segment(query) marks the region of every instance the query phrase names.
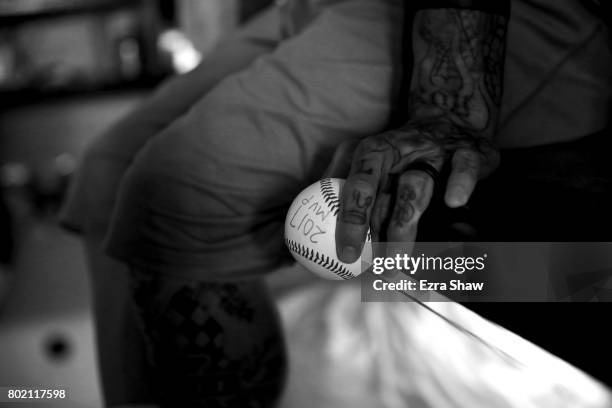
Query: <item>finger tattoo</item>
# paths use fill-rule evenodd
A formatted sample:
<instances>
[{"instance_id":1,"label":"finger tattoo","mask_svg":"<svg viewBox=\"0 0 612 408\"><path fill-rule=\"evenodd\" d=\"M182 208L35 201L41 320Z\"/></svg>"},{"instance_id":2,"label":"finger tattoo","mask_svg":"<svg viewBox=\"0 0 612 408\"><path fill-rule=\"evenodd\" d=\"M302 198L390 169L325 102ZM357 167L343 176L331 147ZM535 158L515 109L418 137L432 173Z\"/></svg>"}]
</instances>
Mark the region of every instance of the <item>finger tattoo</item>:
<instances>
[{"instance_id":1,"label":"finger tattoo","mask_svg":"<svg viewBox=\"0 0 612 408\"><path fill-rule=\"evenodd\" d=\"M374 169L371 165L370 161L366 159L361 159L357 162L357 166L356 173L360 174L364 174L371 175L374 173Z\"/></svg>"},{"instance_id":2,"label":"finger tattoo","mask_svg":"<svg viewBox=\"0 0 612 408\"><path fill-rule=\"evenodd\" d=\"M367 223L368 216L368 212L373 202L373 195L355 189L349 198L345 201L345 205L342 214L342 221L349 224L364 225Z\"/></svg>"},{"instance_id":3,"label":"finger tattoo","mask_svg":"<svg viewBox=\"0 0 612 408\"><path fill-rule=\"evenodd\" d=\"M404 185L399 187L399 192L396 201L395 209L392 220L393 224L398 227L403 227L413 219L415 211L414 206L414 202L417 198L417 194L413 187L409 185Z\"/></svg>"}]
</instances>

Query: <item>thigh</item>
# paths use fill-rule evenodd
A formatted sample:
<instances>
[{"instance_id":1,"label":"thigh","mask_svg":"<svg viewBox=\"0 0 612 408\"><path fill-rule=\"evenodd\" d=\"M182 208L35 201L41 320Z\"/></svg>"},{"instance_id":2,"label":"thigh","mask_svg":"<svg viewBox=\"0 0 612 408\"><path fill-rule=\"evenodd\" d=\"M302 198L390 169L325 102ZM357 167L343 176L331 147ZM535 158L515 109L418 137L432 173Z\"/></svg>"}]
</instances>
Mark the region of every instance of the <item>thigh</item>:
<instances>
[{"instance_id":1,"label":"thigh","mask_svg":"<svg viewBox=\"0 0 612 408\"><path fill-rule=\"evenodd\" d=\"M137 157L122 185L112 227L107 242L111 254L128 262L192 274L201 273L204 265L208 275L222 278L243 276L267 270L278 264L282 250L281 228L285 212L292 198L309 183L320 177L335 146L343 140L364 136L383 130L387 123L394 94L394 59L401 36L401 2L396 0L382 1L355 0L339 3L324 9L314 21L298 35L286 41L273 53L260 58L246 70L227 78L195 105L190 111L153 139Z\"/></svg>"}]
</instances>

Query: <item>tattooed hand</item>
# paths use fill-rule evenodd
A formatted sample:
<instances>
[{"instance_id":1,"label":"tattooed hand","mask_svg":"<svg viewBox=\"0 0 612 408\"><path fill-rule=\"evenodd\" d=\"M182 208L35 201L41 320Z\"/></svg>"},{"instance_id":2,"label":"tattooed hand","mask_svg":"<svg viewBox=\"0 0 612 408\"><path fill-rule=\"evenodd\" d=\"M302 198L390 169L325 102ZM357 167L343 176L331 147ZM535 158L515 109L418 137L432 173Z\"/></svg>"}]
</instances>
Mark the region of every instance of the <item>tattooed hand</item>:
<instances>
[{"instance_id":1,"label":"tattooed hand","mask_svg":"<svg viewBox=\"0 0 612 408\"><path fill-rule=\"evenodd\" d=\"M474 10L442 9L417 11L413 24L412 52L415 58L410 90L409 119L402 128L364 139L357 144L353 153L348 177L342 193L340 211L336 231L337 254L343 262L352 263L358 259L369 227L375 242L384 236L388 242L405 242L408 253L416 236L418 221L430 202L434 186L433 177L447 161L451 169L445 193L445 203L452 208L467 204L479 178L486 176L495 169L499 161L499 155L492 142L500 104L506 21L505 17ZM346 155L350 150L345 146L339 149L339 155ZM347 158L335 157L334 162L340 163Z\"/></svg>"}]
</instances>

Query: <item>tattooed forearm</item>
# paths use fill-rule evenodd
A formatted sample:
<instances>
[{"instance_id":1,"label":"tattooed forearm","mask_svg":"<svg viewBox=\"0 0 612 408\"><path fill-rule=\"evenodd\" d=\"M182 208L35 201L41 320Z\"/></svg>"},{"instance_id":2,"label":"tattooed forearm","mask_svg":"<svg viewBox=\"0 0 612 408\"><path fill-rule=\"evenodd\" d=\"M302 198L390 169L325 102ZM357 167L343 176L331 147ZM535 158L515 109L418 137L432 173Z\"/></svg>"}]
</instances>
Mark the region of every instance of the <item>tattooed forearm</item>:
<instances>
[{"instance_id":1,"label":"tattooed forearm","mask_svg":"<svg viewBox=\"0 0 612 408\"><path fill-rule=\"evenodd\" d=\"M155 276L134 269L131 273L133 299L148 348L152 374L159 394L157 402L162 406L217 407L272 407L281 392L286 368L286 357L281 331L276 312L260 282L233 283L214 283Z\"/></svg>"},{"instance_id":2,"label":"tattooed forearm","mask_svg":"<svg viewBox=\"0 0 612 408\"><path fill-rule=\"evenodd\" d=\"M414 67L410 93L410 116L413 120L423 118L428 119L441 118L458 127L467 129L485 137L491 137L495 129L502 92L502 87L506 24L506 18L499 15L488 14L481 11L452 9L433 9L417 11L413 25L413 41Z\"/></svg>"}]
</instances>

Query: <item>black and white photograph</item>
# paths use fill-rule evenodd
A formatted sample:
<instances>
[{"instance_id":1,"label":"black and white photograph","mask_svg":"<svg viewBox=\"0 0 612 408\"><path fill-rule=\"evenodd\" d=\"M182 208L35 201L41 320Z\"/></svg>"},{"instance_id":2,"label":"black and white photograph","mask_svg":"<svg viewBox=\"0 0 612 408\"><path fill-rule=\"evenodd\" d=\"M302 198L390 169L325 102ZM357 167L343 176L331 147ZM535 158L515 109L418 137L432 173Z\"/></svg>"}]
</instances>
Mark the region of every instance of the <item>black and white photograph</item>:
<instances>
[{"instance_id":1,"label":"black and white photograph","mask_svg":"<svg viewBox=\"0 0 612 408\"><path fill-rule=\"evenodd\" d=\"M612 7L601 0L0 0L0 408L612 408Z\"/></svg>"}]
</instances>

